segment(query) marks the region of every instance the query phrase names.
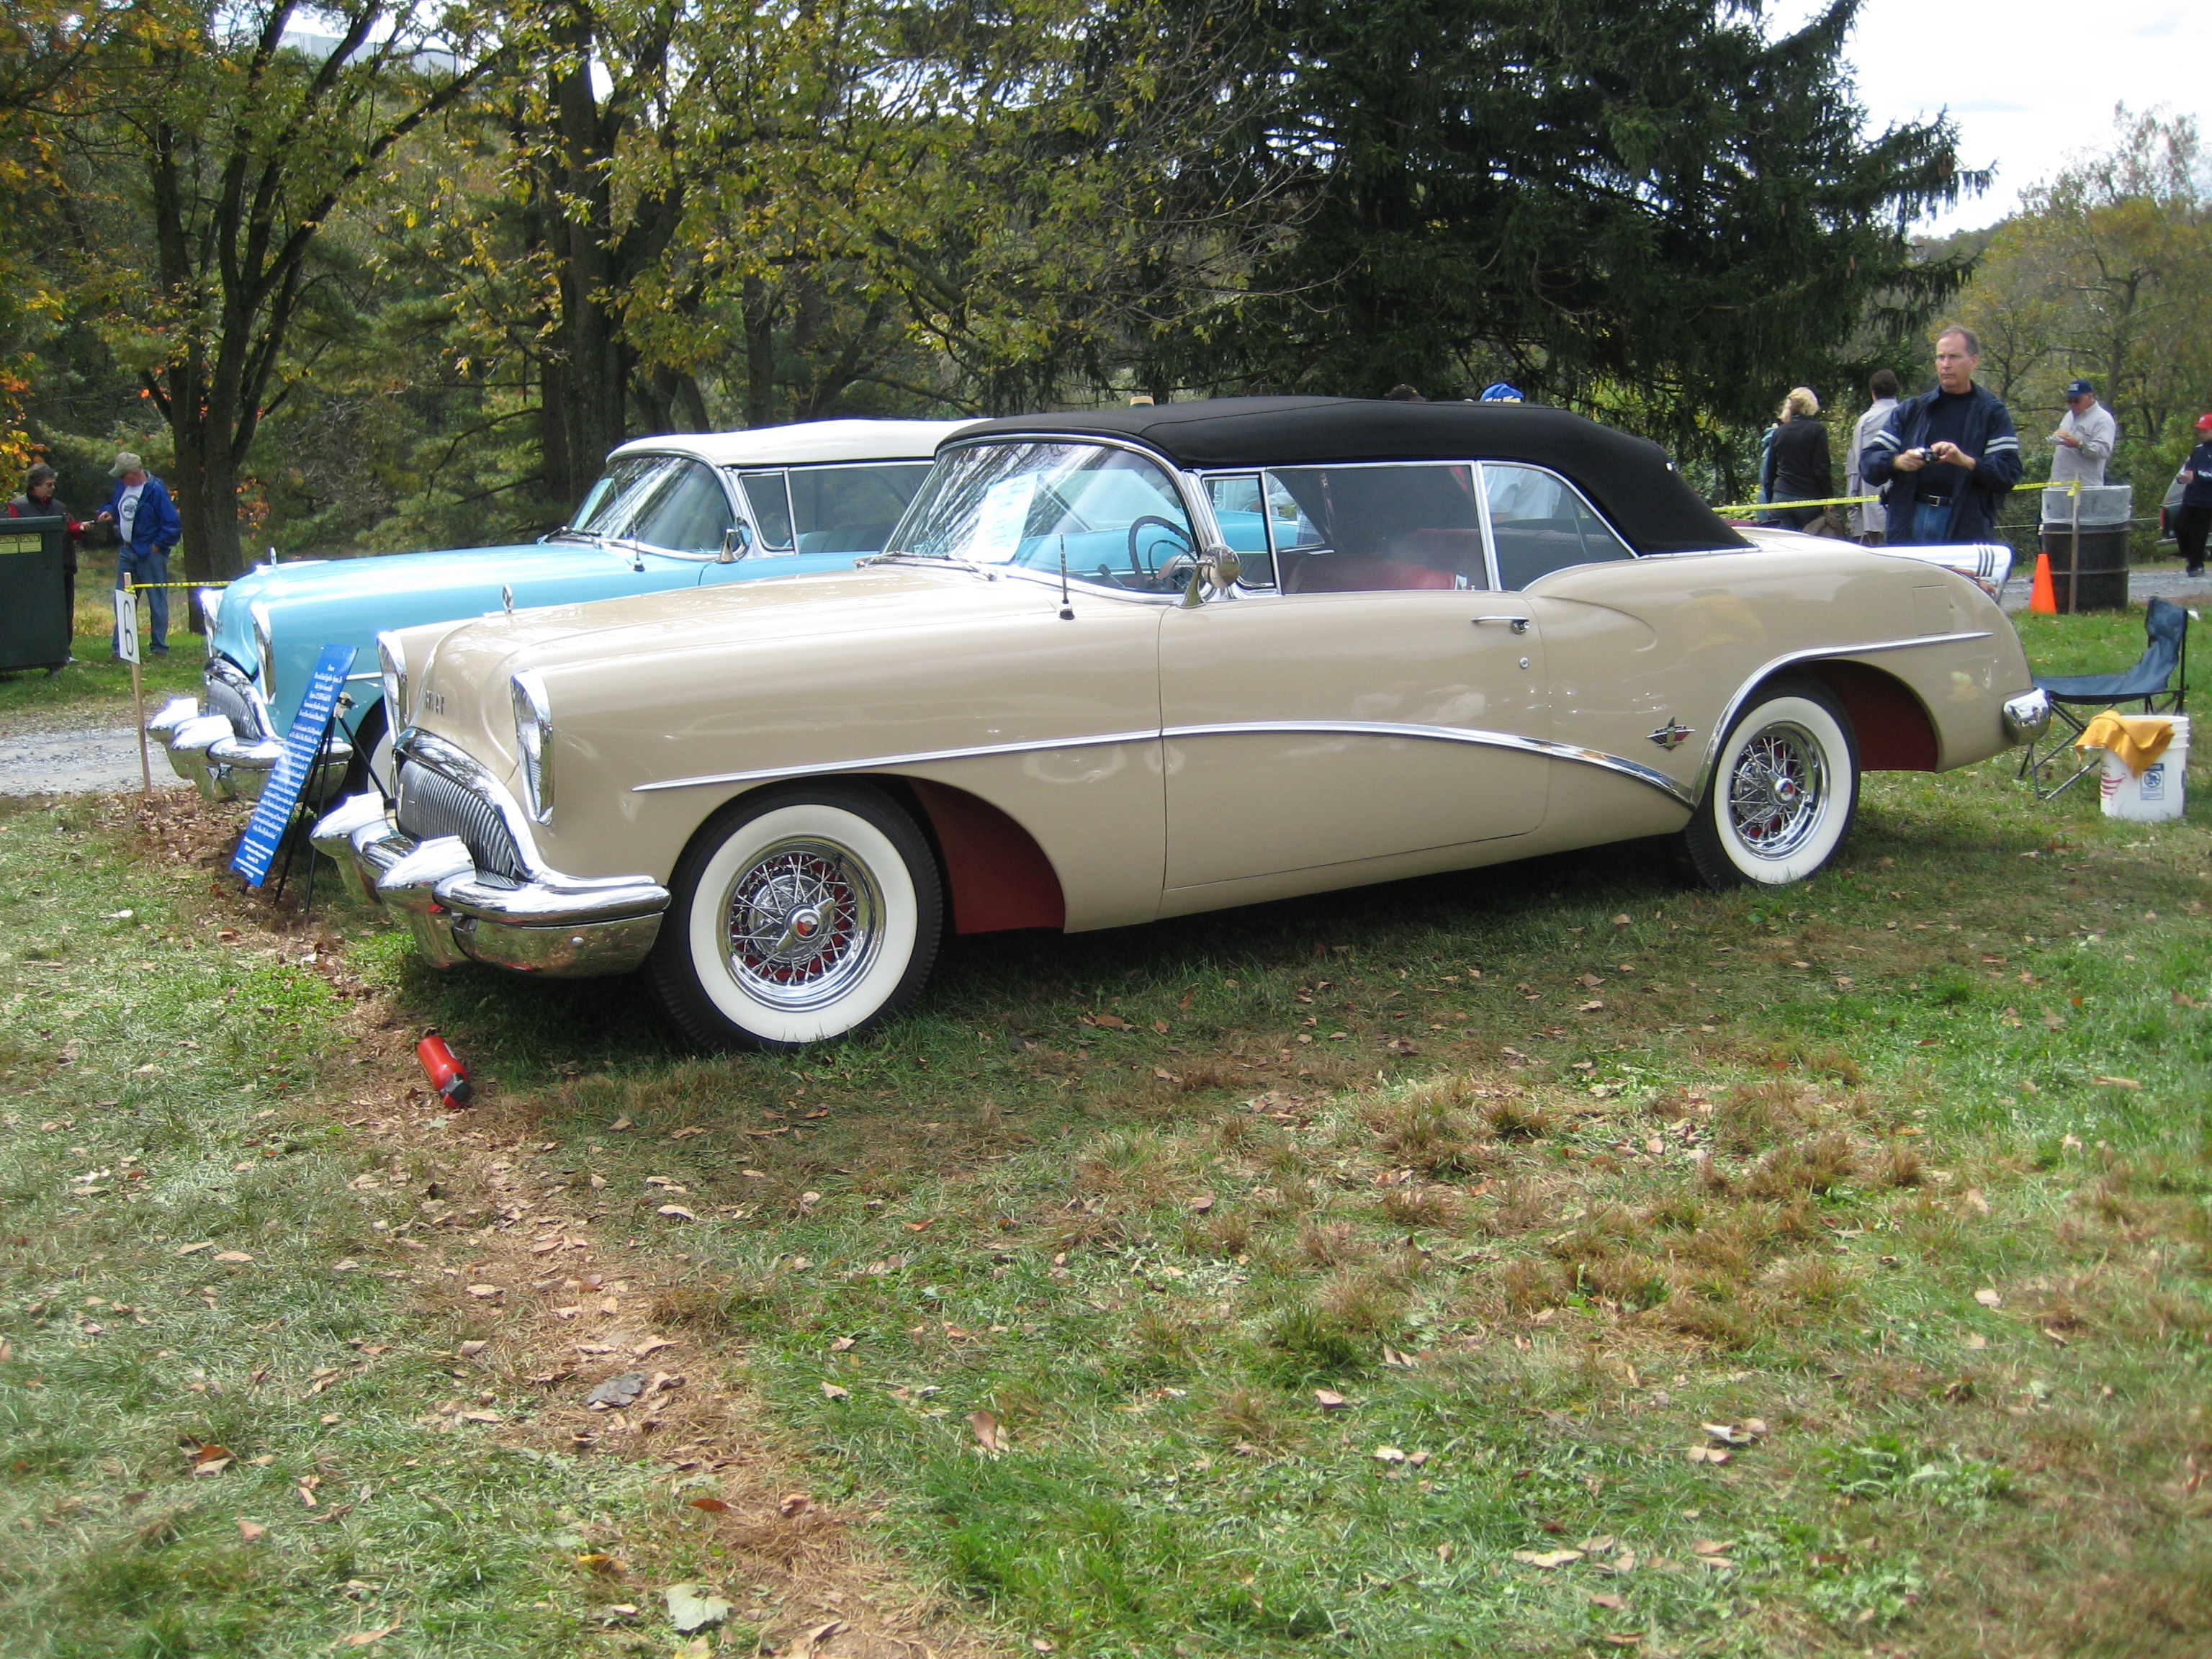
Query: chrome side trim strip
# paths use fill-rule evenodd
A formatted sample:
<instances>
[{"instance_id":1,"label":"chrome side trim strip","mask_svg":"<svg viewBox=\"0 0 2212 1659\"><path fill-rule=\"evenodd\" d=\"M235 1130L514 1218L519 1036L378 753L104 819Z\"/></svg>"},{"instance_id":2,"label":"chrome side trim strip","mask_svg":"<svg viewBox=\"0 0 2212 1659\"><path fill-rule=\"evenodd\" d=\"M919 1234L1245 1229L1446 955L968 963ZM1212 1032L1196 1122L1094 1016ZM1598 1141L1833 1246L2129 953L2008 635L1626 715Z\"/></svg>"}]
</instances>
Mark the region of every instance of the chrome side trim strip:
<instances>
[{"instance_id":1,"label":"chrome side trim strip","mask_svg":"<svg viewBox=\"0 0 2212 1659\"><path fill-rule=\"evenodd\" d=\"M633 786L633 793L690 787L757 782L1007 755L1216 735L1272 734L1349 735L1449 742L1509 750L1599 767L1658 789L1689 805L1697 799L1683 785L1661 771L1606 751L1504 732L1422 725L1353 721L1279 721L1192 725L1073 738L1046 739L874 757L829 763L775 768L693 777Z\"/></svg>"},{"instance_id":2,"label":"chrome side trim strip","mask_svg":"<svg viewBox=\"0 0 2212 1659\"><path fill-rule=\"evenodd\" d=\"M1697 774L1694 799L1702 799L1717 762L1718 752L1744 702L1756 688L1778 670L1804 661L1842 658L1990 638L1993 631L1984 629L1850 645L1826 646L1785 653L1767 662L1747 678L1717 717Z\"/></svg>"},{"instance_id":3,"label":"chrome side trim strip","mask_svg":"<svg viewBox=\"0 0 2212 1659\"><path fill-rule=\"evenodd\" d=\"M1448 742L1509 750L1598 767L1642 782L1692 806L1696 799L1686 787L1662 772L1629 759L1589 747L1484 730L1408 724L1352 721L1285 721L1210 724L1165 728L1162 735L1167 738L1255 733L1296 734L1308 733L1395 738Z\"/></svg>"},{"instance_id":4,"label":"chrome side trim strip","mask_svg":"<svg viewBox=\"0 0 2212 1659\"><path fill-rule=\"evenodd\" d=\"M1155 741L1163 734L1156 728L1086 737L1033 740L872 757L845 761L701 775L633 786L632 793L737 783L763 782L792 777L826 775L961 759Z\"/></svg>"}]
</instances>

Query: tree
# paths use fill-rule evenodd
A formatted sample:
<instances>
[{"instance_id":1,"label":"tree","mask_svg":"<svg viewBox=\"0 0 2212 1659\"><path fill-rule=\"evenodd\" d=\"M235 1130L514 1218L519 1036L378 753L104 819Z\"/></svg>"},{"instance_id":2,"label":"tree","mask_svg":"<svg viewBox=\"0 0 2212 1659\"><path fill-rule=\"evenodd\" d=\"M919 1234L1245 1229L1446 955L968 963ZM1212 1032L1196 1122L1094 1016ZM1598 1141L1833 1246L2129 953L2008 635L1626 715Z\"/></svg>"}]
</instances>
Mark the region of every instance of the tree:
<instances>
[{"instance_id":1,"label":"tree","mask_svg":"<svg viewBox=\"0 0 2212 1659\"><path fill-rule=\"evenodd\" d=\"M1864 326L1890 338L1919 325L1964 276L1959 264L1914 263L1904 230L1913 217L1981 180L1957 170L1952 128L1939 120L1863 137L1841 52L1858 0L1836 0L1794 34L1770 40L1752 8L1721 0L1405 0L1380 12L1335 0L1279 0L1273 11L1290 98L1264 137L1271 150L1301 156L1318 207L1297 238L1259 267L1255 285L1297 299L1247 305L1227 349L1193 349L1192 360L1279 387L1377 393L1399 380L1460 395L1502 377L1535 396L1604 410L1620 394L1632 397L1651 434L1684 448L1717 446L1728 427L1761 423L1782 387L1855 373L1841 350Z\"/></svg>"},{"instance_id":2,"label":"tree","mask_svg":"<svg viewBox=\"0 0 2212 1659\"><path fill-rule=\"evenodd\" d=\"M332 19L340 32L331 40L290 40L295 0L270 0L243 9L202 0L161 25L119 32L101 62L99 115L75 141L127 156L133 168L124 205L137 222L138 235L101 251L87 293L102 305L117 352L136 366L174 439L174 489L184 528L185 570L191 580L225 580L244 569L238 514L240 479L263 418L286 396L281 373L319 240L330 220L405 137L465 96L494 60L459 66L424 3L351 0L314 15Z\"/></svg>"}]
</instances>

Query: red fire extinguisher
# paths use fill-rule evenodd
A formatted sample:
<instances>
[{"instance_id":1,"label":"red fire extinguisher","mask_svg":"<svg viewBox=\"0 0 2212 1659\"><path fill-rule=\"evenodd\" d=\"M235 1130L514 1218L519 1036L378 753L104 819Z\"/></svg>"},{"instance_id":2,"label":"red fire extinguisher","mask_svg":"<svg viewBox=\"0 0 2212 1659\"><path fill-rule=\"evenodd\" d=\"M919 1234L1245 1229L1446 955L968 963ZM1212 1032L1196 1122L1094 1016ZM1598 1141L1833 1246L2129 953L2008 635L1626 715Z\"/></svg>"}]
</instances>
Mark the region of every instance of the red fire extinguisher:
<instances>
[{"instance_id":1,"label":"red fire extinguisher","mask_svg":"<svg viewBox=\"0 0 2212 1659\"><path fill-rule=\"evenodd\" d=\"M473 1092L465 1068L443 1039L434 1031L417 1043L416 1054L432 1086L449 1106L466 1105Z\"/></svg>"}]
</instances>

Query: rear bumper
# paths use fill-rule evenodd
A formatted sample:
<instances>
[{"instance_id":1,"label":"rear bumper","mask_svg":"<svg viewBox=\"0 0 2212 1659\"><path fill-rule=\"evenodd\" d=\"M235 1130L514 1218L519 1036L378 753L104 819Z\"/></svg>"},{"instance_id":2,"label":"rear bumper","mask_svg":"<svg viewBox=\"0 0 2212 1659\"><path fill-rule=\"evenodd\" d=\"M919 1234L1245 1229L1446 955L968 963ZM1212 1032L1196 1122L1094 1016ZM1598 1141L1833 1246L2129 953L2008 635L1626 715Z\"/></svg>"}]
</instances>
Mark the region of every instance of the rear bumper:
<instances>
[{"instance_id":1,"label":"rear bumper","mask_svg":"<svg viewBox=\"0 0 2212 1659\"><path fill-rule=\"evenodd\" d=\"M198 699L179 696L147 720L148 734L160 743L176 776L194 785L208 800L258 799L283 753L283 740L269 733L265 724L260 732L240 733L228 716L204 713ZM336 733L303 794L310 801L325 799L342 785L353 756L352 745ZM264 714L266 710L256 703L255 714Z\"/></svg>"},{"instance_id":2,"label":"rear bumper","mask_svg":"<svg viewBox=\"0 0 2212 1659\"><path fill-rule=\"evenodd\" d=\"M2052 718L2052 704L2048 693L2039 687L2006 701L2002 705L2003 726L2009 741L2014 744L2035 742L2048 732Z\"/></svg>"},{"instance_id":3,"label":"rear bumper","mask_svg":"<svg viewBox=\"0 0 2212 1659\"><path fill-rule=\"evenodd\" d=\"M655 941L670 898L667 890L643 877L582 880L546 873L519 884L480 873L466 845L455 836L418 840L398 830L379 796L356 794L318 822L310 837L316 848L334 859L356 896L385 905L406 919L422 958L442 968L471 960L520 972L566 978L625 974L642 963Z\"/></svg>"}]
</instances>

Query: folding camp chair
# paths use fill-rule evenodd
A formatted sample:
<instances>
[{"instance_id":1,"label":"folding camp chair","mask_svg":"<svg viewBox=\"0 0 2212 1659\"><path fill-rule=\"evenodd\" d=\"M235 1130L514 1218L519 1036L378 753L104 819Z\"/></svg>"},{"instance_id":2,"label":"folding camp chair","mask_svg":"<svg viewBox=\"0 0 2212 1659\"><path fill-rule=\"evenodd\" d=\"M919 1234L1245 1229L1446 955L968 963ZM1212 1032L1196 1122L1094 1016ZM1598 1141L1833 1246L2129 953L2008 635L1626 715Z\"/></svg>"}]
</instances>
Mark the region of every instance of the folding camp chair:
<instances>
[{"instance_id":1,"label":"folding camp chair","mask_svg":"<svg viewBox=\"0 0 2212 1659\"><path fill-rule=\"evenodd\" d=\"M2040 787L2040 769L2058 761L2088 722L2074 710L2081 707L2097 711L2124 703L2139 703L2141 714L2183 713L2185 702L2188 611L2163 599L2150 599L2146 617L2146 649L2137 664L2116 674L2038 678L2033 683L2047 694L2058 722L2041 751L2031 742L2022 761L2018 776L2035 782L2039 800L2049 800L2100 765L2095 760L2083 765L2048 790Z\"/></svg>"}]
</instances>

